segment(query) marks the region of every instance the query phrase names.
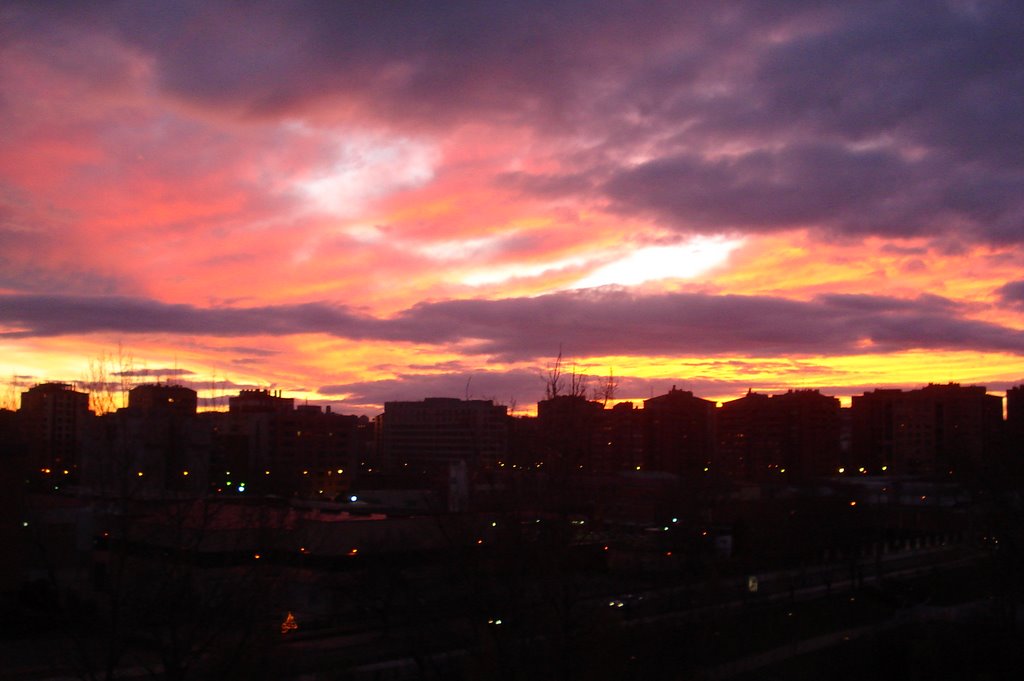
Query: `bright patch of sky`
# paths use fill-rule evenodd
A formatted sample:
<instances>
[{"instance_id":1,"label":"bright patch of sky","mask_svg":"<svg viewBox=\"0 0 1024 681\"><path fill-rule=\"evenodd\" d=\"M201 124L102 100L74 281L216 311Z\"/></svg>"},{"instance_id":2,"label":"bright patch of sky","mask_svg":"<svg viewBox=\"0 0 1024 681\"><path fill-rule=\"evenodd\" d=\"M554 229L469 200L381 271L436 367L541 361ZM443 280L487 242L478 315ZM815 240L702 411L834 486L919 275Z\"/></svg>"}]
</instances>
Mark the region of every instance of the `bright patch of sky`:
<instances>
[{"instance_id":1,"label":"bright patch of sky","mask_svg":"<svg viewBox=\"0 0 1024 681\"><path fill-rule=\"evenodd\" d=\"M511 265L492 267L472 273L462 278L462 282L471 286L483 286L496 284L518 278L527 279L570 268L583 266L587 260L582 257L546 262L534 265Z\"/></svg>"},{"instance_id":2,"label":"bright patch of sky","mask_svg":"<svg viewBox=\"0 0 1024 681\"><path fill-rule=\"evenodd\" d=\"M472 239L446 240L423 244L414 244L412 249L433 259L440 260L462 260L466 258L480 255L498 250L505 240L505 236L490 236Z\"/></svg>"},{"instance_id":3,"label":"bright patch of sky","mask_svg":"<svg viewBox=\"0 0 1024 681\"><path fill-rule=\"evenodd\" d=\"M690 278L698 276L723 263L732 251L742 244L742 239L727 239L723 237L696 237L682 243L668 246L655 246L642 248L631 252L621 258L599 268L577 282L578 287L585 288L609 285L632 286L655 280L674 278Z\"/></svg>"},{"instance_id":4,"label":"bright patch of sky","mask_svg":"<svg viewBox=\"0 0 1024 681\"><path fill-rule=\"evenodd\" d=\"M438 150L432 145L406 138L385 137L380 134L358 133L326 133L325 143L331 150L331 161L296 183L297 188L308 200L312 208L340 216L355 216L372 201L400 191L421 186L433 179L435 166L440 156Z\"/></svg>"}]
</instances>

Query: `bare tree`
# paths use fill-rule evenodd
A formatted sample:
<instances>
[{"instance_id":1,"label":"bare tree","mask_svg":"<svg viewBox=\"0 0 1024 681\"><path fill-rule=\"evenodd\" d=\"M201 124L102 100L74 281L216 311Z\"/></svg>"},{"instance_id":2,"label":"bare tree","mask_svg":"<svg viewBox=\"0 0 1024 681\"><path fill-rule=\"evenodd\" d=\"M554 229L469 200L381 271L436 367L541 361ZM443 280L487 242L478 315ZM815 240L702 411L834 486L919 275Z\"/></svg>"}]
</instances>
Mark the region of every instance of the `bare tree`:
<instances>
[{"instance_id":1,"label":"bare tree","mask_svg":"<svg viewBox=\"0 0 1024 681\"><path fill-rule=\"evenodd\" d=\"M548 369L546 373L543 377L545 384L545 399L553 399L559 396L562 392L564 386L564 382L562 365L563 357L562 348L560 344L558 354L553 364Z\"/></svg>"},{"instance_id":2,"label":"bare tree","mask_svg":"<svg viewBox=\"0 0 1024 681\"><path fill-rule=\"evenodd\" d=\"M133 356L124 351L123 347L119 342L116 354L103 353L100 357L89 360L87 371L82 383L90 392L90 408L99 415L114 412L120 407L127 406L129 392L134 385L135 365Z\"/></svg>"},{"instance_id":3,"label":"bare tree","mask_svg":"<svg viewBox=\"0 0 1024 681\"><path fill-rule=\"evenodd\" d=\"M586 398L591 378L588 374L579 371L574 361L567 375L565 371L562 347L560 344L558 354L554 362L542 376L545 384L545 399L553 399L563 395Z\"/></svg>"},{"instance_id":4,"label":"bare tree","mask_svg":"<svg viewBox=\"0 0 1024 681\"><path fill-rule=\"evenodd\" d=\"M11 377L0 389L0 409L8 409L14 411L18 410L20 405L19 392L19 384L17 376L12 373Z\"/></svg>"},{"instance_id":5,"label":"bare tree","mask_svg":"<svg viewBox=\"0 0 1024 681\"><path fill-rule=\"evenodd\" d=\"M577 370L577 367L574 361L570 373L570 387L569 396L576 397L586 398L590 381L590 376Z\"/></svg>"},{"instance_id":6,"label":"bare tree","mask_svg":"<svg viewBox=\"0 0 1024 681\"><path fill-rule=\"evenodd\" d=\"M613 370L609 368L608 378L600 385L595 387L591 398L595 401L601 401L606 409L608 405L614 399L618 386L618 380L614 377Z\"/></svg>"},{"instance_id":7,"label":"bare tree","mask_svg":"<svg viewBox=\"0 0 1024 681\"><path fill-rule=\"evenodd\" d=\"M226 394L225 389L227 382L226 378L219 380L215 370L210 377L209 395L206 401L206 405L211 408L216 409L221 408L226 400Z\"/></svg>"}]
</instances>

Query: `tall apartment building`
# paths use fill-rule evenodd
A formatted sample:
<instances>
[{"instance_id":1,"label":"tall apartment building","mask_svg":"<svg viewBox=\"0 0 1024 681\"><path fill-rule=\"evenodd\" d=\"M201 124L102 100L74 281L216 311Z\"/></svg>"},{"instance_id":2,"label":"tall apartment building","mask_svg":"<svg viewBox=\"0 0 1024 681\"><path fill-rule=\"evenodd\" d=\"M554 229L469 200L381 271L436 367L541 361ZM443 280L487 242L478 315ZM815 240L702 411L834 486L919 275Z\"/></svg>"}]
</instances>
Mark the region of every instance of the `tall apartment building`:
<instances>
[{"instance_id":1,"label":"tall apartment building","mask_svg":"<svg viewBox=\"0 0 1024 681\"><path fill-rule=\"evenodd\" d=\"M197 392L184 386L163 384L144 384L129 390L128 406L100 417L100 430L91 440L84 469L83 482L92 492L103 495L127 498L192 497L204 495L207 491L211 434L207 423L197 418Z\"/></svg>"},{"instance_id":2,"label":"tall apartment building","mask_svg":"<svg viewBox=\"0 0 1024 681\"><path fill-rule=\"evenodd\" d=\"M432 397L419 401L398 401L385 403L384 412L378 419L378 447L381 458L387 468L396 472L420 473L430 476L445 476L452 466L465 462L469 470L494 467L506 456L508 441L507 407L495 404L490 400L462 400L455 398Z\"/></svg>"},{"instance_id":3,"label":"tall apartment building","mask_svg":"<svg viewBox=\"0 0 1024 681\"><path fill-rule=\"evenodd\" d=\"M900 390L878 390L853 397L852 404L854 462L871 473L908 474L947 473L975 469L984 464L987 458L997 454L1002 430L1002 402L999 397L987 394L984 386L966 386L953 383L944 385L931 384L924 388L905 392Z\"/></svg>"},{"instance_id":4,"label":"tall apartment building","mask_svg":"<svg viewBox=\"0 0 1024 681\"><path fill-rule=\"evenodd\" d=\"M537 402L538 460L554 475L587 475L598 472L603 463L600 459L603 446L601 429L604 409L600 402L588 400L580 395L560 395Z\"/></svg>"},{"instance_id":5,"label":"tall apartment building","mask_svg":"<svg viewBox=\"0 0 1024 681\"><path fill-rule=\"evenodd\" d=\"M4 546L4 558L0 559L0 610L13 613L19 597L18 589L22 586L23 571L27 556L33 555L30 535L23 526L28 508L25 482L27 470L24 442L20 431L17 412L0 407L0 469L4 470L0 477L0 546Z\"/></svg>"},{"instance_id":6,"label":"tall apartment building","mask_svg":"<svg viewBox=\"0 0 1024 681\"><path fill-rule=\"evenodd\" d=\"M346 491L357 469L360 455L365 447L368 420L354 416L337 414L314 405L295 405L294 400L266 390L241 390L239 395L229 398L229 413L208 417L214 422L215 438L211 480L215 489L232 492L247 490L251 492L319 498L333 498Z\"/></svg>"},{"instance_id":7,"label":"tall apartment building","mask_svg":"<svg viewBox=\"0 0 1024 681\"><path fill-rule=\"evenodd\" d=\"M195 416L197 412L198 396L196 391L187 387L160 383L161 384L147 384L136 386L129 391L128 408L136 412L146 414L164 413L175 414L186 417Z\"/></svg>"},{"instance_id":8,"label":"tall apartment building","mask_svg":"<svg viewBox=\"0 0 1024 681\"><path fill-rule=\"evenodd\" d=\"M1024 384L1008 389L1006 395L1006 440L1008 453L1018 458L1024 457Z\"/></svg>"},{"instance_id":9,"label":"tall apartment building","mask_svg":"<svg viewBox=\"0 0 1024 681\"><path fill-rule=\"evenodd\" d=\"M840 405L838 399L823 395L818 390L791 390L784 394L768 395L750 392L744 397L724 403L717 413L717 436L719 461L726 474L735 479L763 482L780 481L800 482L834 474L839 465L840 443Z\"/></svg>"},{"instance_id":10,"label":"tall apartment building","mask_svg":"<svg viewBox=\"0 0 1024 681\"><path fill-rule=\"evenodd\" d=\"M601 447L598 451L597 460L594 465L600 473L616 473L624 471L632 471L644 465L644 439L645 435L643 411L630 402L623 402L615 405L610 409L605 409L602 414L600 440Z\"/></svg>"},{"instance_id":11,"label":"tall apartment building","mask_svg":"<svg viewBox=\"0 0 1024 681\"><path fill-rule=\"evenodd\" d=\"M28 459L27 464L30 471L47 471L46 476L55 470L68 481L73 482L77 480L80 466L80 451L83 434L94 414L89 410L89 394L75 390L69 383L45 383L36 386L21 394L21 405L18 413L23 435L27 448Z\"/></svg>"},{"instance_id":12,"label":"tall apartment building","mask_svg":"<svg viewBox=\"0 0 1024 681\"><path fill-rule=\"evenodd\" d=\"M692 392L679 390L674 387L668 393L645 400L643 409L644 427L645 470L666 472L692 479L704 474L704 469L714 465L715 438L714 431L715 402L694 396Z\"/></svg>"}]
</instances>

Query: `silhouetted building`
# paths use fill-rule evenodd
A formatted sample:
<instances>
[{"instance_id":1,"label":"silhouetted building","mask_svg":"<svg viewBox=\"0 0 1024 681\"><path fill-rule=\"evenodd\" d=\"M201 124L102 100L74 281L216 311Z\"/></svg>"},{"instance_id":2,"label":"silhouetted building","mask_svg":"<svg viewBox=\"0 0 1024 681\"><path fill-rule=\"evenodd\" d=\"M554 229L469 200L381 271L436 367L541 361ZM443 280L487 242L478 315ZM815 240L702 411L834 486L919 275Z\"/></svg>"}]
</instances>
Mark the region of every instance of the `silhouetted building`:
<instances>
[{"instance_id":1,"label":"silhouetted building","mask_svg":"<svg viewBox=\"0 0 1024 681\"><path fill-rule=\"evenodd\" d=\"M841 432L840 403L837 398L823 395L818 390L790 390L783 394L774 395L771 399L782 423L783 458L778 465L786 469L785 476L791 481L801 481L832 475L837 471L840 461L840 442Z\"/></svg>"},{"instance_id":2,"label":"silhouetted building","mask_svg":"<svg viewBox=\"0 0 1024 681\"><path fill-rule=\"evenodd\" d=\"M645 457L644 470L672 473L685 479L691 479L705 475L713 464L715 444L714 431L715 402L696 397L689 391L677 390L674 386L668 393L644 401Z\"/></svg>"},{"instance_id":3,"label":"silhouetted building","mask_svg":"<svg viewBox=\"0 0 1024 681\"><path fill-rule=\"evenodd\" d=\"M905 392L898 390L877 390L852 398L854 464L868 473L909 474L950 473L975 469L997 453L1002 423L1002 403L999 397L987 394L983 386L937 385L931 384L924 388Z\"/></svg>"},{"instance_id":4,"label":"silhouetted building","mask_svg":"<svg viewBox=\"0 0 1024 681\"><path fill-rule=\"evenodd\" d=\"M762 480L777 472L773 467L782 460L782 443L778 436L777 420L769 406L770 399L768 395L749 391L744 397L723 403L717 414L718 461L727 477L738 480Z\"/></svg>"},{"instance_id":5,"label":"silhouetted building","mask_svg":"<svg viewBox=\"0 0 1024 681\"><path fill-rule=\"evenodd\" d=\"M1006 430L1008 450L1010 454L1019 458L1024 456L1024 384L1007 390L1006 397Z\"/></svg>"},{"instance_id":6,"label":"silhouetted building","mask_svg":"<svg viewBox=\"0 0 1024 681\"><path fill-rule=\"evenodd\" d=\"M470 472L480 468L493 468L506 456L508 440L507 407L495 404L490 400L462 400L455 398L434 397L419 401L386 402L378 423L379 453L388 470L447 477L451 465L461 461L466 462Z\"/></svg>"},{"instance_id":7,"label":"silhouetted building","mask_svg":"<svg viewBox=\"0 0 1024 681\"><path fill-rule=\"evenodd\" d=\"M602 412L601 446L595 458L595 467L599 473L615 473L625 471L634 471L643 466L644 460L644 412L630 402L622 402Z\"/></svg>"},{"instance_id":8,"label":"silhouetted building","mask_svg":"<svg viewBox=\"0 0 1024 681\"><path fill-rule=\"evenodd\" d=\"M814 390L798 390L771 396L750 391L744 397L724 403L718 411L717 435L719 460L727 475L733 479L760 482L790 481L797 482L834 474L839 466L840 434L840 405L836 398L825 396Z\"/></svg>"},{"instance_id":9,"label":"silhouetted building","mask_svg":"<svg viewBox=\"0 0 1024 681\"><path fill-rule=\"evenodd\" d=\"M144 414L163 413L173 413L183 416L192 416L196 414L198 401L197 392L189 388L177 385L157 384L147 384L134 387L129 392L128 408L136 412Z\"/></svg>"},{"instance_id":10,"label":"silhouetted building","mask_svg":"<svg viewBox=\"0 0 1024 681\"><path fill-rule=\"evenodd\" d=\"M508 425L508 441L507 454L504 460L499 463L499 467L505 468L511 466L526 468L531 468L541 461L539 427L536 416L510 416L507 421Z\"/></svg>"},{"instance_id":11,"label":"silhouetted building","mask_svg":"<svg viewBox=\"0 0 1024 681\"><path fill-rule=\"evenodd\" d=\"M537 402L537 417L539 444L539 457L545 469L560 476L596 473L599 465L598 457L604 448L601 435L603 404L578 395L560 395Z\"/></svg>"},{"instance_id":12,"label":"silhouetted building","mask_svg":"<svg viewBox=\"0 0 1024 681\"><path fill-rule=\"evenodd\" d=\"M292 489L309 496L334 498L347 492L359 469L366 443L372 440L372 431L367 429L369 422L366 417L337 414L313 405L301 405L292 412L280 415L277 430L278 438L270 460L271 476L275 476Z\"/></svg>"},{"instance_id":13,"label":"silhouetted building","mask_svg":"<svg viewBox=\"0 0 1024 681\"><path fill-rule=\"evenodd\" d=\"M0 468L3 472L0 476L0 544L3 548L4 557L0 559L0 612L14 612L6 609L14 603L17 588L21 585L20 581L24 558L28 551L30 534L22 524L27 521L26 490L25 482L26 472L26 450L21 435L16 412L0 408Z\"/></svg>"},{"instance_id":14,"label":"silhouetted building","mask_svg":"<svg viewBox=\"0 0 1024 681\"><path fill-rule=\"evenodd\" d=\"M211 487L218 493L265 493L316 498L334 498L348 490L370 435L367 418L336 414L315 405L294 406L294 400L263 390L244 390L229 399L229 414L206 417L214 422L214 440Z\"/></svg>"},{"instance_id":15,"label":"silhouetted building","mask_svg":"<svg viewBox=\"0 0 1024 681\"><path fill-rule=\"evenodd\" d=\"M24 443L19 421L18 413L4 408L0 408L0 446L0 456L9 458L20 457L24 455ZM24 484L19 481L19 485Z\"/></svg>"},{"instance_id":16,"label":"silhouetted building","mask_svg":"<svg viewBox=\"0 0 1024 681\"><path fill-rule=\"evenodd\" d=\"M146 384L130 389L128 406L100 417L99 433L91 440L83 470L83 483L92 493L121 498L197 497L206 494L209 484L209 464L211 448L211 431L208 423L198 418L196 413L197 393L191 388L161 384Z\"/></svg>"},{"instance_id":17,"label":"silhouetted building","mask_svg":"<svg viewBox=\"0 0 1024 681\"><path fill-rule=\"evenodd\" d=\"M78 478L80 444L89 419L94 416L89 407L89 394L74 390L70 384L60 383L43 383L21 394L21 407L18 413L28 451L28 465L31 471L48 475L61 476L65 481L72 482Z\"/></svg>"},{"instance_id":18,"label":"silhouetted building","mask_svg":"<svg viewBox=\"0 0 1024 681\"><path fill-rule=\"evenodd\" d=\"M287 413L294 410L294 398L285 398L280 395L280 391L274 392L263 389L253 389L249 390L241 390L238 395L229 398L229 412L233 414L239 414L254 413L258 414L281 413Z\"/></svg>"}]
</instances>

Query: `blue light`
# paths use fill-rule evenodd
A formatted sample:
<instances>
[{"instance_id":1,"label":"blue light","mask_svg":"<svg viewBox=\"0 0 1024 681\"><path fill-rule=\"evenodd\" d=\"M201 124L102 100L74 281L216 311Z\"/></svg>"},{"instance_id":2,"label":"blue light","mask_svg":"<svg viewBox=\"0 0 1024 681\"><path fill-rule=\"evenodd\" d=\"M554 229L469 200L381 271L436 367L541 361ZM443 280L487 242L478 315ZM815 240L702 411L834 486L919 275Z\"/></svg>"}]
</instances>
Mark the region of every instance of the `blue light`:
<instances>
[{"instance_id":1,"label":"blue light","mask_svg":"<svg viewBox=\"0 0 1024 681\"><path fill-rule=\"evenodd\" d=\"M355 495L351 495L353 496L350 496L350 502L356 502L358 499L359 498Z\"/></svg>"}]
</instances>

